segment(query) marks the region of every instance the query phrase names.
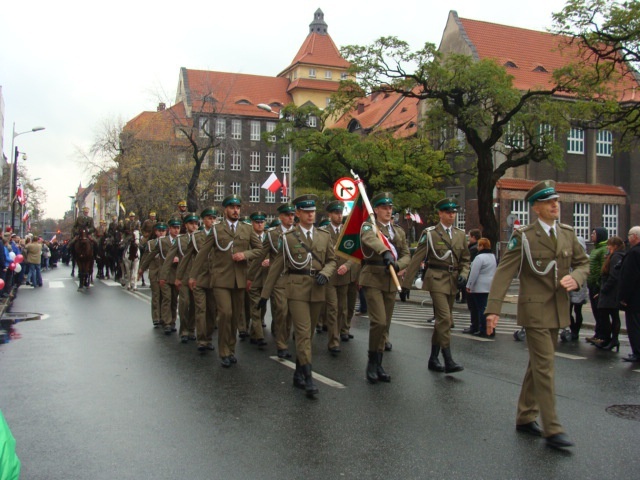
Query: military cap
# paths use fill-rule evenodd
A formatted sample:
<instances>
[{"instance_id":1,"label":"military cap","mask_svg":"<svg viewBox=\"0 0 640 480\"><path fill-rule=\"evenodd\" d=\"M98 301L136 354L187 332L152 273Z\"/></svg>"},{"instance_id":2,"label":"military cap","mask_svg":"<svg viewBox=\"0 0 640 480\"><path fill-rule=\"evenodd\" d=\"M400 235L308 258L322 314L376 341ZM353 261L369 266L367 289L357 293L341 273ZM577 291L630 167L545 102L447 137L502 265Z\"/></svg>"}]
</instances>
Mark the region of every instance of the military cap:
<instances>
[{"instance_id":1,"label":"military cap","mask_svg":"<svg viewBox=\"0 0 640 480\"><path fill-rule=\"evenodd\" d=\"M440 211L451 211L458 212L459 206L455 198L449 197L441 200L436 203L435 208Z\"/></svg>"},{"instance_id":2,"label":"military cap","mask_svg":"<svg viewBox=\"0 0 640 480\"><path fill-rule=\"evenodd\" d=\"M136 216L135 212L131 211L129 214L130 217L133 216L135 217Z\"/></svg>"},{"instance_id":3,"label":"military cap","mask_svg":"<svg viewBox=\"0 0 640 480\"><path fill-rule=\"evenodd\" d=\"M296 208L293 204L287 203L280 205L277 210L280 213L294 213Z\"/></svg>"},{"instance_id":4,"label":"military cap","mask_svg":"<svg viewBox=\"0 0 640 480\"><path fill-rule=\"evenodd\" d=\"M251 220L249 216L242 216L240 220L243 223L251 225Z\"/></svg>"},{"instance_id":5,"label":"military cap","mask_svg":"<svg viewBox=\"0 0 640 480\"><path fill-rule=\"evenodd\" d=\"M307 211L316 211L316 204L317 196L312 194L299 195L296 199L292 200L295 208L300 210Z\"/></svg>"},{"instance_id":6,"label":"military cap","mask_svg":"<svg viewBox=\"0 0 640 480\"><path fill-rule=\"evenodd\" d=\"M326 210L328 212L342 212L344 209L344 204L342 201L336 200L331 202L327 205Z\"/></svg>"},{"instance_id":7,"label":"military cap","mask_svg":"<svg viewBox=\"0 0 640 480\"><path fill-rule=\"evenodd\" d=\"M196 223L199 219L198 215L194 212L187 212L184 217L183 220L183 221L185 224L192 221L196 221Z\"/></svg>"},{"instance_id":8,"label":"military cap","mask_svg":"<svg viewBox=\"0 0 640 480\"><path fill-rule=\"evenodd\" d=\"M250 214L250 219L253 221L260 222L264 222L266 218L266 213L261 211L257 211Z\"/></svg>"},{"instance_id":9,"label":"military cap","mask_svg":"<svg viewBox=\"0 0 640 480\"><path fill-rule=\"evenodd\" d=\"M182 219L178 217L172 217L168 222L169 227L174 226L180 227L182 224Z\"/></svg>"},{"instance_id":10,"label":"military cap","mask_svg":"<svg viewBox=\"0 0 640 480\"><path fill-rule=\"evenodd\" d=\"M151 216L156 216L156 212L154 211L150 211L149 214Z\"/></svg>"},{"instance_id":11,"label":"military cap","mask_svg":"<svg viewBox=\"0 0 640 480\"><path fill-rule=\"evenodd\" d=\"M166 223L162 222L158 222L154 225L154 229L159 230L167 230L168 227Z\"/></svg>"},{"instance_id":12,"label":"military cap","mask_svg":"<svg viewBox=\"0 0 640 480\"><path fill-rule=\"evenodd\" d=\"M330 224L332 222L327 218L322 218L318 226L321 227L325 226Z\"/></svg>"},{"instance_id":13,"label":"military cap","mask_svg":"<svg viewBox=\"0 0 640 480\"><path fill-rule=\"evenodd\" d=\"M552 180L547 180L539 182L535 185L529 190L525 196L525 201L532 205L537 201L542 201L559 198L555 188L556 183Z\"/></svg>"},{"instance_id":14,"label":"military cap","mask_svg":"<svg viewBox=\"0 0 640 480\"><path fill-rule=\"evenodd\" d=\"M225 207L231 205L241 205L242 201L239 195L235 194L233 194L224 198L222 202L223 207Z\"/></svg>"},{"instance_id":15,"label":"military cap","mask_svg":"<svg viewBox=\"0 0 640 480\"><path fill-rule=\"evenodd\" d=\"M200 216L203 218L206 216L218 217L218 212L216 208L212 206L206 208L201 212Z\"/></svg>"},{"instance_id":16,"label":"military cap","mask_svg":"<svg viewBox=\"0 0 640 480\"><path fill-rule=\"evenodd\" d=\"M393 205L393 194L389 192L383 192L375 195L371 200L372 207L377 207L383 205Z\"/></svg>"},{"instance_id":17,"label":"military cap","mask_svg":"<svg viewBox=\"0 0 640 480\"><path fill-rule=\"evenodd\" d=\"M100 220L100 224L105 224L107 223L106 220L102 219Z\"/></svg>"},{"instance_id":18,"label":"military cap","mask_svg":"<svg viewBox=\"0 0 640 480\"><path fill-rule=\"evenodd\" d=\"M270 223L269 227L271 228L275 227L280 226L282 222L278 219L276 218Z\"/></svg>"},{"instance_id":19,"label":"military cap","mask_svg":"<svg viewBox=\"0 0 640 480\"><path fill-rule=\"evenodd\" d=\"M187 202L184 200L180 200L182 201L178 201L177 204L178 207L185 207L187 206Z\"/></svg>"},{"instance_id":20,"label":"military cap","mask_svg":"<svg viewBox=\"0 0 640 480\"><path fill-rule=\"evenodd\" d=\"M88 206L83 206L82 209L82 211L88 211L90 210Z\"/></svg>"}]
</instances>

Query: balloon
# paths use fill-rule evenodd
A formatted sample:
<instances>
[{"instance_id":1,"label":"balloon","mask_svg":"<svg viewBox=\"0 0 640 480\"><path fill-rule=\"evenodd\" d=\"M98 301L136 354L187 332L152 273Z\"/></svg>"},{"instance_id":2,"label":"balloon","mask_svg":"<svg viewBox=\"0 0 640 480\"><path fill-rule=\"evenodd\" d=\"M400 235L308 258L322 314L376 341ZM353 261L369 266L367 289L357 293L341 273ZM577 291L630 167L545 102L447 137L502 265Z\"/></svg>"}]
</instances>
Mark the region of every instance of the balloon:
<instances>
[{"instance_id":1,"label":"balloon","mask_svg":"<svg viewBox=\"0 0 640 480\"><path fill-rule=\"evenodd\" d=\"M9 269L13 271L13 269L14 271L17 264L14 262L13 262L9 265Z\"/></svg>"},{"instance_id":2,"label":"balloon","mask_svg":"<svg viewBox=\"0 0 640 480\"><path fill-rule=\"evenodd\" d=\"M18 263L16 263L15 266L14 272L16 273L20 273L22 269L21 265Z\"/></svg>"},{"instance_id":3,"label":"balloon","mask_svg":"<svg viewBox=\"0 0 640 480\"><path fill-rule=\"evenodd\" d=\"M5 285L4 279L3 281L0 277L0 289L3 289Z\"/></svg>"},{"instance_id":4,"label":"balloon","mask_svg":"<svg viewBox=\"0 0 640 480\"><path fill-rule=\"evenodd\" d=\"M22 254L17 254L15 257L15 262L18 263L22 263L24 259L24 258Z\"/></svg>"},{"instance_id":5,"label":"balloon","mask_svg":"<svg viewBox=\"0 0 640 480\"><path fill-rule=\"evenodd\" d=\"M9 254L9 258L12 262L13 261L16 259L16 255L15 252L11 251Z\"/></svg>"}]
</instances>

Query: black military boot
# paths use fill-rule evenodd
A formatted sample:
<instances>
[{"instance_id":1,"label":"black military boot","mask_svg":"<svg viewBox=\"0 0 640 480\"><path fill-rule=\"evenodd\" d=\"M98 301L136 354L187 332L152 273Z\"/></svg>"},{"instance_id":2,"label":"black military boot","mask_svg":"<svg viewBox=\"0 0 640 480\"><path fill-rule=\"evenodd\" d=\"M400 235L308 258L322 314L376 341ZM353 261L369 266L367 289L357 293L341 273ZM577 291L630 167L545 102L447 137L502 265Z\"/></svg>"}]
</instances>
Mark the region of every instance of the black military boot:
<instances>
[{"instance_id":1,"label":"black military boot","mask_svg":"<svg viewBox=\"0 0 640 480\"><path fill-rule=\"evenodd\" d=\"M374 384L378 382L378 373L377 352L373 351L368 351L368 361L366 371L366 378L370 383Z\"/></svg>"},{"instance_id":2,"label":"black military boot","mask_svg":"<svg viewBox=\"0 0 640 480\"><path fill-rule=\"evenodd\" d=\"M456 363L455 362L452 357L450 347L442 348L443 357L445 361L445 365L444 369L445 373L453 373L458 372L464 370L464 368Z\"/></svg>"},{"instance_id":3,"label":"black military boot","mask_svg":"<svg viewBox=\"0 0 640 480\"><path fill-rule=\"evenodd\" d=\"M431 354L428 363L428 369L433 371L440 372L444 372L445 369L440 362L438 358L440 353L440 346L436 345L432 345Z\"/></svg>"},{"instance_id":4,"label":"black military boot","mask_svg":"<svg viewBox=\"0 0 640 480\"><path fill-rule=\"evenodd\" d=\"M305 382L305 378L298 360L296 358L296 368L293 377L293 386L300 389L305 389L306 385Z\"/></svg>"},{"instance_id":5,"label":"black military boot","mask_svg":"<svg viewBox=\"0 0 640 480\"><path fill-rule=\"evenodd\" d=\"M391 380L391 376L385 372L385 371L382 366L383 353L381 352L376 352L377 362L377 372L378 380L382 382L390 382Z\"/></svg>"},{"instance_id":6,"label":"black military boot","mask_svg":"<svg viewBox=\"0 0 640 480\"><path fill-rule=\"evenodd\" d=\"M307 364L300 367L304 375L305 387L306 394L308 398L312 398L319 393L317 386L314 384L312 376L312 364Z\"/></svg>"}]
</instances>

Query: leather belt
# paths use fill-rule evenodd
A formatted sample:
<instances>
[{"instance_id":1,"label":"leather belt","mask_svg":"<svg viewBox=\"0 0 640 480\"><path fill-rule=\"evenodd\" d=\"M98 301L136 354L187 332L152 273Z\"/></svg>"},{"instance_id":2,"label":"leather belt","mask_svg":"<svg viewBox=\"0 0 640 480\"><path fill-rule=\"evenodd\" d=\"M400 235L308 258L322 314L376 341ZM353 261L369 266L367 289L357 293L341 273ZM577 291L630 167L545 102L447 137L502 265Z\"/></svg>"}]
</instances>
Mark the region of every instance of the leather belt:
<instances>
[{"instance_id":1,"label":"leather belt","mask_svg":"<svg viewBox=\"0 0 640 480\"><path fill-rule=\"evenodd\" d=\"M451 273L458 271L460 271L460 267L448 266L434 265L428 264L427 268L439 270L447 271Z\"/></svg>"},{"instance_id":2,"label":"leather belt","mask_svg":"<svg viewBox=\"0 0 640 480\"><path fill-rule=\"evenodd\" d=\"M302 275L315 276L318 272L317 270L311 269L302 269L300 270L288 270L289 275L290 274L297 275Z\"/></svg>"},{"instance_id":3,"label":"leather belt","mask_svg":"<svg viewBox=\"0 0 640 480\"><path fill-rule=\"evenodd\" d=\"M361 265L366 266L364 265L381 266L385 266L384 262L382 261L378 261L362 260L361 263Z\"/></svg>"}]
</instances>

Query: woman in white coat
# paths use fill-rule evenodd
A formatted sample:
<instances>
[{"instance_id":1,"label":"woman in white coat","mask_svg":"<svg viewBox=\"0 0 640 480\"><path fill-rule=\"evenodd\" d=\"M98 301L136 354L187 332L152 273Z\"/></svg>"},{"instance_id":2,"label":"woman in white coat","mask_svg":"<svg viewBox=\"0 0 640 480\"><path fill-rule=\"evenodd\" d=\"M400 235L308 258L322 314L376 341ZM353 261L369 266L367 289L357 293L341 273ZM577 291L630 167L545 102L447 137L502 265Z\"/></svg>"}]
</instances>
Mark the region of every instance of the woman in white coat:
<instances>
[{"instance_id":1,"label":"woman in white coat","mask_svg":"<svg viewBox=\"0 0 640 480\"><path fill-rule=\"evenodd\" d=\"M489 239L481 237L478 241L478 253L472 263L469 276L466 287L467 293L473 296L473 303L477 311L479 323L479 331L472 334L487 338L495 336L495 331L488 337L486 327L486 319L484 314L492 281L496 271L497 265L497 261L495 256L491 250L491 243Z\"/></svg>"}]
</instances>

